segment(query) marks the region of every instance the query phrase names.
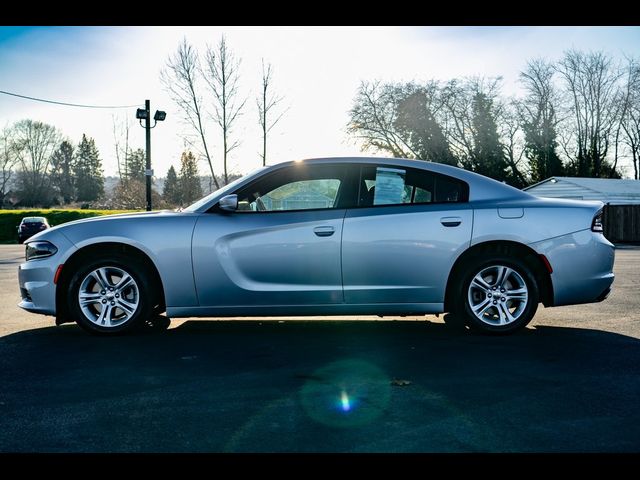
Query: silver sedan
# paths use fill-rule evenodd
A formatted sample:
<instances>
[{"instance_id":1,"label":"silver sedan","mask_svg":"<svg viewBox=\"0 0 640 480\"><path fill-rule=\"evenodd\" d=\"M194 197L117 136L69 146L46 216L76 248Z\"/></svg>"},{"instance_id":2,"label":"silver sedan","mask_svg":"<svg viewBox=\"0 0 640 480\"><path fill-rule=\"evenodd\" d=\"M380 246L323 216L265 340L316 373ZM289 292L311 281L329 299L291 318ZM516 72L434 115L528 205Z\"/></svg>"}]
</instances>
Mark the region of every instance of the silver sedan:
<instances>
[{"instance_id":1,"label":"silver sedan","mask_svg":"<svg viewBox=\"0 0 640 480\"><path fill-rule=\"evenodd\" d=\"M332 158L291 162L263 168L222 188L180 212L163 211L92 218L64 224L33 236L26 245L26 262L18 267L22 309L56 317L57 324L74 321L91 333L110 334L126 332L165 311L169 317L206 316L359 315L435 314L450 311L465 319L470 328L499 335L523 328L534 316L539 303L554 306L602 301L609 293L613 279L614 247L602 234L601 203L538 198L491 179L458 168L423 161L379 158Z\"/></svg>"}]
</instances>

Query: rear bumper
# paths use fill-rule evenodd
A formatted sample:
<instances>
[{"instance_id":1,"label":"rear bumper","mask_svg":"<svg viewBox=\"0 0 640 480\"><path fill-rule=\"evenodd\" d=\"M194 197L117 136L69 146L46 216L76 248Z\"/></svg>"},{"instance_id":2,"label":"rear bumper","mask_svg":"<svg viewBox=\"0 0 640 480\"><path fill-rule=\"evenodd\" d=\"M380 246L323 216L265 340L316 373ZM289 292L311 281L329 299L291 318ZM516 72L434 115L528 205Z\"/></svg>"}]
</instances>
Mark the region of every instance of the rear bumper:
<instances>
[{"instance_id":1,"label":"rear bumper","mask_svg":"<svg viewBox=\"0 0 640 480\"><path fill-rule=\"evenodd\" d=\"M614 280L613 266L615 257L615 247L602 234L593 232L589 229L535 243L530 246L538 252L545 255L549 261L553 269L551 276L554 296L553 301L553 306L598 302L604 300L611 291L611 286Z\"/></svg>"}]
</instances>

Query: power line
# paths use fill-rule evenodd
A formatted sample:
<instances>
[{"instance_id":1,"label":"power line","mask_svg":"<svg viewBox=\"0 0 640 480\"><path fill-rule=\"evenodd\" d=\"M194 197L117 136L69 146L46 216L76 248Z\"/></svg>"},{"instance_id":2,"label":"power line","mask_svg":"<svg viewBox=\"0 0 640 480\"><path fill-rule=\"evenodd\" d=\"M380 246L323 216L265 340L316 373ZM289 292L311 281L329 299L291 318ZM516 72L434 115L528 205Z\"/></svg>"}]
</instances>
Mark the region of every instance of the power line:
<instances>
[{"instance_id":1,"label":"power line","mask_svg":"<svg viewBox=\"0 0 640 480\"><path fill-rule=\"evenodd\" d=\"M40 102L60 105L67 106L84 108L105 109L114 109L127 108L140 107L140 104L132 105L115 106L95 105L89 105L69 103L56 101L37 98L18 94L0 90L0 94L4 94L7 95Z\"/></svg>"}]
</instances>

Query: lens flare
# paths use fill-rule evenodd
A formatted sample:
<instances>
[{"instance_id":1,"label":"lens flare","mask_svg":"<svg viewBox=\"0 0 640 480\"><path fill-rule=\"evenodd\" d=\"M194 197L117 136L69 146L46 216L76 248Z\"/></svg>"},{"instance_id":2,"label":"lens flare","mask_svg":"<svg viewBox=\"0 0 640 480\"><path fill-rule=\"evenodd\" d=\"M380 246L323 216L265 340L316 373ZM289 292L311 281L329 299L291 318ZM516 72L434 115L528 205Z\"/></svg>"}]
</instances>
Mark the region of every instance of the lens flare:
<instances>
[{"instance_id":1,"label":"lens flare","mask_svg":"<svg viewBox=\"0 0 640 480\"><path fill-rule=\"evenodd\" d=\"M391 392L390 377L377 367L369 362L357 359L345 359L336 361L315 370L301 388L299 395L302 406L311 419L328 426L341 428L356 427L372 423L384 413L389 403Z\"/></svg>"},{"instance_id":2,"label":"lens flare","mask_svg":"<svg viewBox=\"0 0 640 480\"><path fill-rule=\"evenodd\" d=\"M347 412L351 410L351 406L349 397L345 391L342 391L341 396L341 407L344 412Z\"/></svg>"}]
</instances>

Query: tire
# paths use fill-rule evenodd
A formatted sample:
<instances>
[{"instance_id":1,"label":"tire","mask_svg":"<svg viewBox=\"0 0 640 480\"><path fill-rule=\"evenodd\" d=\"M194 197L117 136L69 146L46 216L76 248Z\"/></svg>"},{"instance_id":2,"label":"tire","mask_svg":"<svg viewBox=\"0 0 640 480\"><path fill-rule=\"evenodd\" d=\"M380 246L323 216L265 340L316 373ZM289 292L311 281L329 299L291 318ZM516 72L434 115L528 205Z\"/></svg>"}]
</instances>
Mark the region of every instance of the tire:
<instances>
[{"instance_id":1,"label":"tire","mask_svg":"<svg viewBox=\"0 0 640 480\"><path fill-rule=\"evenodd\" d=\"M133 331L144 324L152 315L157 301L152 288L154 284L153 279L145 267L130 256L113 253L100 256L84 263L74 272L70 280L67 295L67 305L70 316L80 327L93 334L102 335L115 335ZM118 282L127 283L119 289ZM81 305L80 294L86 302Z\"/></svg>"},{"instance_id":2,"label":"tire","mask_svg":"<svg viewBox=\"0 0 640 480\"><path fill-rule=\"evenodd\" d=\"M485 258L474 258L466 264L459 283L460 287L455 297L457 299L455 313L461 316L467 325L473 330L484 333L497 335L512 333L524 328L533 318L536 312L540 298L538 285L532 268L521 259L498 254L488 254ZM502 282L499 278L503 274Z\"/></svg>"}]
</instances>

